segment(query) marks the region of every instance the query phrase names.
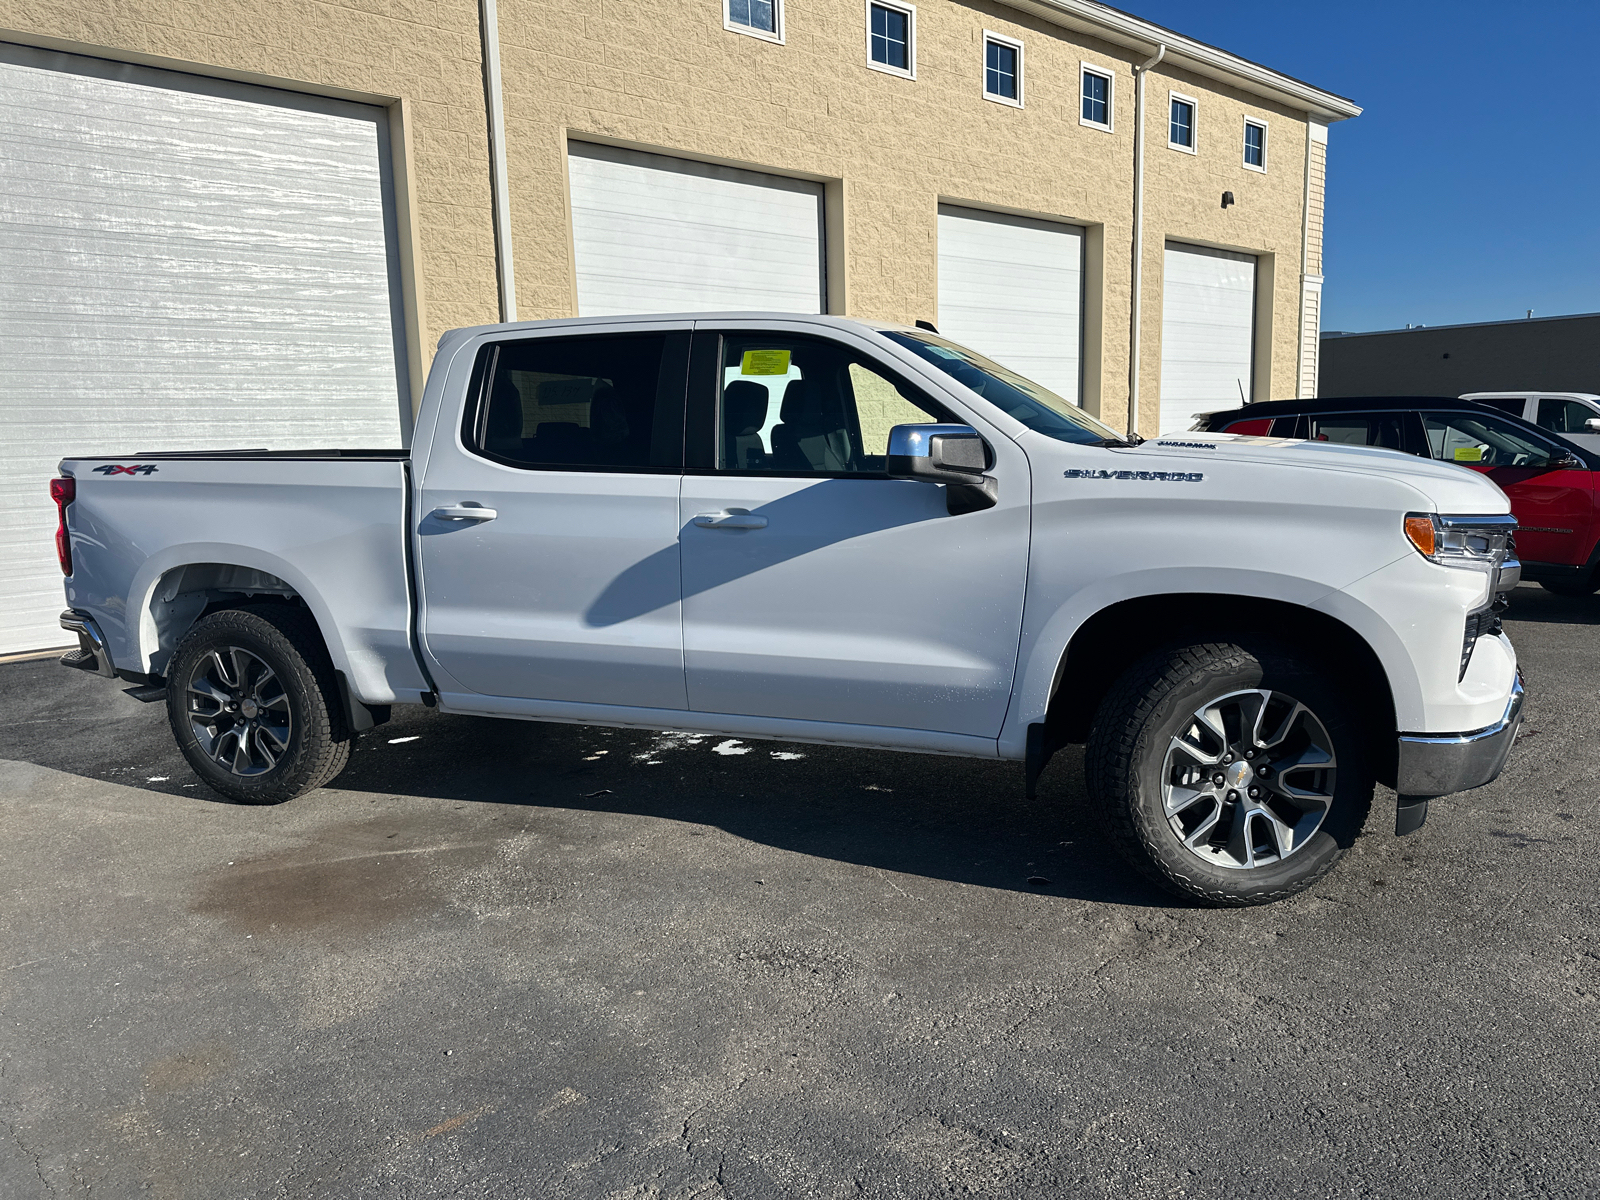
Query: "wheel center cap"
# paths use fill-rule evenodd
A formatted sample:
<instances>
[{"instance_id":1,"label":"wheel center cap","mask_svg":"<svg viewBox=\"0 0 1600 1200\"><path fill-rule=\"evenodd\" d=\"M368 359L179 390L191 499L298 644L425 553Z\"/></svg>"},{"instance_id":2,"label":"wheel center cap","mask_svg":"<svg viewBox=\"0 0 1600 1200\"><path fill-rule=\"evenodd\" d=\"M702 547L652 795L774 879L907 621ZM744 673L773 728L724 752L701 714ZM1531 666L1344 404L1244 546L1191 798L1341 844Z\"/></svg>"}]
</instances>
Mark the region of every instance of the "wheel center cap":
<instances>
[{"instance_id":1,"label":"wheel center cap","mask_svg":"<svg viewBox=\"0 0 1600 1200\"><path fill-rule=\"evenodd\" d=\"M1251 764L1243 760L1236 760L1225 768L1225 775L1229 787L1238 790L1246 788L1252 781L1254 777L1254 770Z\"/></svg>"},{"instance_id":2,"label":"wheel center cap","mask_svg":"<svg viewBox=\"0 0 1600 1200\"><path fill-rule=\"evenodd\" d=\"M257 702L252 699L246 699L240 702L240 715L247 719L253 719L258 715L259 709Z\"/></svg>"}]
</instances>

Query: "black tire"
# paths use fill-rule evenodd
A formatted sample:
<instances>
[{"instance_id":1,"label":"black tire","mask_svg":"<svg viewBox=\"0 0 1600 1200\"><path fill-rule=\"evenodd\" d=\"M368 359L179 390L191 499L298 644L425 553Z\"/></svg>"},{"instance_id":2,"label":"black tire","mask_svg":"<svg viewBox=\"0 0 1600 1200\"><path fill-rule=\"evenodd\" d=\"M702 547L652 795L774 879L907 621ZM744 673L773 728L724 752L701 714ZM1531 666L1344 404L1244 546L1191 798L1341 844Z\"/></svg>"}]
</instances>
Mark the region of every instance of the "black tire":
<instances>
[{"instance_id":1,"label":"black tire","mask_svg":"<svg viewBox=\"0 0 1600 1200\"><path fill-rule=\"evenodd\" d=\"M220 794L242 804L275 804L298 797L334 779L346 766L353 743L341 705L334 670L313 619L301 608L283 604L262 604L214 612L197 621L179 645L167 670L167 711L177 744L198 776ZM232 711L223 702L232 697Z\"/></svg>"},{"instance_id":2,"label":"black tire","mask_svg":"<svg viewBox=\"0 0 1600 1200\"><path fill-rule=\"evenodd\" d=\"M1593 575L1584 579L1564 580L1540 580L1541 587L1555 595L1571 598L1580 598L1592 595L1600 586Z\"/></svg>"},{"instance_id":3,"label":"black tire","mask_svg":"<svg viewBox=\"0 0 1600 1200\"><path fill-rule=\"evenodd\" d=\"M1086 778L1090 799L1099 806L1110 841L1131 865L1163 888L1211 907L1247 906L1277 901L1309 887L1333 868L1360 832L1372 803L1373 779L1365 733L1354 718L1355 704L1321 673L1274 646L1239 639L1176 646L1151 653L1136 663L1116 682L1097 714L1087 747ZM1275 748L1259 748L1273 735L1229 741L1212 736L1196 722L1199 710L1219 701L1228 734L1248 718L1225 716L1254 704L1263 715L1254 723L1290 731ZM1179 742L1181 734L1188 744L1231 756L1212 767L1196 767ZM1305 812L1281 790L1290 782L1296 788L1326 793ZM1294 763L1316 760L1324 740L1333 760L1321 773ZM1169 786L1175 803L1191 805L1169 819L1165 796ZM1242 832L1219 848L1224 826ZM1289 832L1275 839L1273 814ZM1184 835L1203 839L1195 850L1185 845ZM1270 694L1265 700L1251 700L1250 692ZM1244 864L1237 863L1238 846L1243 846ZM1272 761L1291 769L1276 773Z\"/></svg>"}]
</instances>

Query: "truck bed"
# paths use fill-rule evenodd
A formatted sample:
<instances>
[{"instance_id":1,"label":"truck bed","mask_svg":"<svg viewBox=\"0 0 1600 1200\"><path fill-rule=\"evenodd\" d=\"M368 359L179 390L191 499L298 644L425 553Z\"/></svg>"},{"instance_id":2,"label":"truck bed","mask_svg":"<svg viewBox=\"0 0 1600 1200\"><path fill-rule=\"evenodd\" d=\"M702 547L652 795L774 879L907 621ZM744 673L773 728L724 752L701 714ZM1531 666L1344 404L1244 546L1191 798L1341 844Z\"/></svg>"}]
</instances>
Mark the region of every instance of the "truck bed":
<instances>
[{"instance_id":1,"label":"truck bed","mask_svg":"<svg viewBox=\"0 0 1600 1200\"><path fill-rule=\"evenodd\" d=\"M92 615L100 627L115 669L141 675L162 675L177 636L207 604L236 593L297 596L310 608L326 635L331 656L356 697L371 704L417 701L427 687L413 649L408 557L409 456L402 449L240 450L161 452L63 459L60 471L76 479L76 495L67 516L77 547L67 593L70 608Z\"/></svg>"}]
</instances>

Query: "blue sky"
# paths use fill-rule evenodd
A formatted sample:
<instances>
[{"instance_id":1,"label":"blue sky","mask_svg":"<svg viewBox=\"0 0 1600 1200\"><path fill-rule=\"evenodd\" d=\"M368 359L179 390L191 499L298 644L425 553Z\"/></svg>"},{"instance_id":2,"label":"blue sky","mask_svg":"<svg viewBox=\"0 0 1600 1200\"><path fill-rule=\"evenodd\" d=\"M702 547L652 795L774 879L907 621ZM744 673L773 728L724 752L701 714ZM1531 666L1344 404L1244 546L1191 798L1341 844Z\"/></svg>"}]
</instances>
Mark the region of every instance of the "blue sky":
<instances>
[{"instance_id":1,"label":"blue sky","mask_svg":"<svg viewBox=\"0 0 1600 1200\"><path fill-rule=\"evenodd\" d=\"M1115 6L1353 99L1365 114L1331 128L1324 330L1362 330L1479 321L1600 311L1600 147L1595 136L1597 99L1592 53L1600 37L1600 0L1487 3L1333 2L1234 0L1197 5L1169 0L1113 0Z\"/></svg>"}]
</instances>

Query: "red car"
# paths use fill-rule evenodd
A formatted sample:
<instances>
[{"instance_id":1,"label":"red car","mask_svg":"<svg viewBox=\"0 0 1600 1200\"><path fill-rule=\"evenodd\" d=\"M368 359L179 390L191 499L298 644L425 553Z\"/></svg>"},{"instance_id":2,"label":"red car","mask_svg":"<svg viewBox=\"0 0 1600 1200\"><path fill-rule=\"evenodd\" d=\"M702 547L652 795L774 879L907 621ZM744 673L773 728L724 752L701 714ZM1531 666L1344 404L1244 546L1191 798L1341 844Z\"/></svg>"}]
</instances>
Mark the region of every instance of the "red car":
<instances>
[{"instance_id":1,"label":"red car","mask_svg":"<svg viewBox=\"0 0 1600 1200\"><path fill-rule=\"evenodd\" d=\"M1363 397L1264 402L1204 415L1194 430L1333 441L1379 447L1435 458L1486 474L1506 492L1519 523L1515 537L1524 576L1561 595L1588 595L1600 587L1597 565L1600 561L1600 456L1526 421L1487 406L1451 398L1417 397Z\"/></svg>"}]
</instances>

